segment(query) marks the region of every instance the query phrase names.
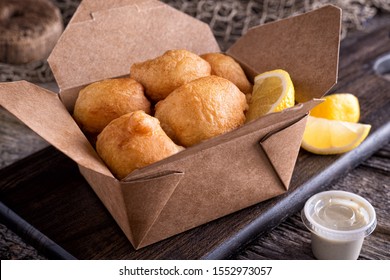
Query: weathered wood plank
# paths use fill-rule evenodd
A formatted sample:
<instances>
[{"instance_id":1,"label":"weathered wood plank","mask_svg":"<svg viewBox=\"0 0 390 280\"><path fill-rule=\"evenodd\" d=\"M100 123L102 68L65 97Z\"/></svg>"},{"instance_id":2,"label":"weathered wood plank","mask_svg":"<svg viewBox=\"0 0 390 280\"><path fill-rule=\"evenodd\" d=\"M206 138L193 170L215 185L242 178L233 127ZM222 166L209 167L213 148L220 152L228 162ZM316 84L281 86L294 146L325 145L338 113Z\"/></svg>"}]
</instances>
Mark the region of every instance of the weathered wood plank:
<instances>
[{"instance_id":1,"label":"weathered wood plank","mask_svg":"<svg viewBox=\"0 0 390 280\"><path fill-rule=\"evenodd\" d=\"M8 165L48 146L48 143L39 136L7 111L4 108L0 107L0 168Z\"/></svg>"},{"instance_id":2,"label":"weathered wood plank","mask_svg":"<svg viewBox=\"0 0 390 280\"><path fill-rule=\"evenodd\" d=\"M37 252L35 248L30 245L25 243L22 239L11 231L4 225L0 223L0 238L1 242L0 251L0 260L7 260L16 259L20 260L29 259L44 259L44 257Z\"/></svg>"},{"instance_id":3,"label":"weathered wood plank","mask_svg":"<svg viewBox=\"0 0 390 280\"><path fill-rule=\"evenodd\" d=\"M378 224L376 229L373 234L366 238L359 259L390 259L390 222L388 218L390 210L390 172L377 172L377 166L372 167L366 162L383 162L379 166L389 166L390 161L390 157L382 158L383 150L387 151L390 145L388 144L385 148L366 161L357 168L331 186L329 189L349 191L355 193L364 197L371 202L376 210ZM272 231L259 237L239 253L230 257L232 259L314 259L310 246L310 234L303 224L300 217L299 211Z\"/></svg>"}]
</instances>

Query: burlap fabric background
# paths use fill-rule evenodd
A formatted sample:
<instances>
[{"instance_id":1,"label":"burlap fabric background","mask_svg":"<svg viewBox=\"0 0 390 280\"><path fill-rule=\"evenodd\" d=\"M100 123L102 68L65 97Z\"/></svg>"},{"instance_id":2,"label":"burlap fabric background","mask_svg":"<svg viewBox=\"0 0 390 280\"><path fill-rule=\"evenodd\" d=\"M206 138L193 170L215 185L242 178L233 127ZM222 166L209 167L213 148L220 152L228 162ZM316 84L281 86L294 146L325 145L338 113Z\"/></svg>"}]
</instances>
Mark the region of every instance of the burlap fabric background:
<instances>
[{"instance_id":1,"label":"burlap fabric background","mask_svg":"<svg viewBox=\"0 0 390 280\"><path fill-rule=\"evenodd\" d=\"M303 13L322 6L329 3L339 6L343 9L343 22L342 37L344 38L348 31L356 29L363 29L365 22L379 12L384 11L390 12L390 0L384 0L279 0L275 1L267 0L262 1L246 0L213 1L207 0L193 1L185 0L164 0L162 1L178 9L209 24L213 31L219 43L222 50L226 50L238 38L252 26L269 22L290 16ZM46 61L38 61L27 64L21 65L12 65L0 63L0 81L28 80L28 81L41 83L50 82L54 80L50 69ZM65 25L67 24L73 13L81 0L51 0L59 7L62 13Z\"/></svg>"}]
</instances>

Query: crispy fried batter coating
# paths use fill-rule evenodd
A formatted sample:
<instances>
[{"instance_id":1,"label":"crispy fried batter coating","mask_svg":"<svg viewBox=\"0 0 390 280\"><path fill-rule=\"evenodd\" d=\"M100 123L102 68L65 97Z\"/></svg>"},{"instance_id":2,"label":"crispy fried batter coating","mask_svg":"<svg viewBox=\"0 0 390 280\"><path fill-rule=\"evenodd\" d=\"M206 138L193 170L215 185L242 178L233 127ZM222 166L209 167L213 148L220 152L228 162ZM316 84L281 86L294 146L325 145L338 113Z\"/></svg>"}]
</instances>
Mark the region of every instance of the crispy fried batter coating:
<instances>
[{"instance_id":1,"label":"crispy fried batter coating","mask_svg":"<svg viewBox=\"0 0 390 280\"><path fill-rule=\"evenodd\" d=\"M122 179L134 170L148 165L163 159L184 149L184 148L177 145L168 137L162 129L157 119L147 114L143 111L136 111L122 116L114 120L108 125L104 129L98 136L96 146L97 152L113 173L118 179Z\"/></svg>"},{"instance_id":2,"label":"crispy fried batter coating","mask_svg":"<svg viewBox=\"0 0 390 280\"><path fill-rule=\"evenodd\" d=\"M145 88L146 95L152 100L156 102L165 98L174 90L182 85L198 78L210 75L211 69L209 63L193 53L186 50L171 50L166 52L162 56L140 63L136 63L131 66L130 73L131 77L140 82Z\"/></svg>"},{"instance_id":3,"label":"crispy fried batter coating","mask_svg":"<svg viewBox=\"0 0 390 280\"><path fill-rule=\"evenodd\" d=\"M109 124L113 120L125 114L138 110L142 110L150 114L150 103L144 94L144 90L142 85L133 79L129 78L119 78L117 79L109 79L93 83L81 90L75 104L73 115L76 121L80 126L84 132L91 134L97 134L101 132L105 126Z\"/></svg>"},{"instance_id":4,"label":"crispy fried batter coating","mask_svg":"<svg viewBox=\"0 0 390 280\"><path fill-rule=\"evenodd\" d=\"M244 111L247 106L245 95L231 82L223 78L216 76L209 76L195 80L180 87L174 91L165 99L157 103L155 116L159 119L162 127L169 137L179 144L188 147L238 127L244 123L245 119Z\"/></svg>"},{"instance_id":5,"label":"crispy fried batter coating","mask_svg":"<svg viewBox=\"0 0 390 280\"><path fill-rule=\"evenodd\" d=\"M211 68L211 74L219 76L229 80L235 84L242 92L246 94L252 92L252 84L248 80L243 70L239 64L230 56L219 53L208 53L200 56L204 59L210 64Z\"/></svg>"}]
</instances>

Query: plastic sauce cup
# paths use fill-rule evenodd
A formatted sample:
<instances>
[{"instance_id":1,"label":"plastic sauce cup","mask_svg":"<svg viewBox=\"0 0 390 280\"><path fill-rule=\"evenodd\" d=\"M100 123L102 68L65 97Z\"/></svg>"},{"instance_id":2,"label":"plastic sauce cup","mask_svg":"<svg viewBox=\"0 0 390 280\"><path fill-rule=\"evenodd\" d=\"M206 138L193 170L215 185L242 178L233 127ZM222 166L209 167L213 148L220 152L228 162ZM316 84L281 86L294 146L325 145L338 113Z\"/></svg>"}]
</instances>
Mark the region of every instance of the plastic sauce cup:
<instances>
[{"instance_id":1,"label":"plastic sauce cup","mask_svg":"<svg viewBox=\"0 0 390 280\"><path fill-rule=\"evenodd\" d=\"M361 248L365 237L371 234L374 230L377 224L375 211L372 205L365 199L355 194L343 191L325 191L312 196L306 203L301 213L302 220L306 227L311 231L312 241L312 250L314 255L317 259L336 260L356 260L360 254Z\"/></svg>"}]
</instances>

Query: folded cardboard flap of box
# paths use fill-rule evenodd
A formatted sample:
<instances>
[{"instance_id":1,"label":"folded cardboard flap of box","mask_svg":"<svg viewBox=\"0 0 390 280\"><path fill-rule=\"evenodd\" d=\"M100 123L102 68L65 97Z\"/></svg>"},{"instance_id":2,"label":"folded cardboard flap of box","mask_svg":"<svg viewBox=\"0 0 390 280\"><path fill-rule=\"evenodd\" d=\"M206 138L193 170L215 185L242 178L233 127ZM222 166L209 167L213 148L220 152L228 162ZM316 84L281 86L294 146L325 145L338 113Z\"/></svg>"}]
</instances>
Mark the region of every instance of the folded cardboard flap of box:
<instances>
[{"instance_id":1,"label":"folded cardboard flap of box","mask_svg":"<svg viewBox=\"0 0 390 280\"><path fill-rule=\"evenodd\" d=\"M323 95L336 83L340 25L340 10L331 5L306 14L251 29L227 52L241 63L252 79L255 73L278 68L283 68L290 72L300 101L309 101L279 113L270 114L223 135L211 139L149 166L135 171L121 181L116 180L96 153L76 124L68 111L72 108L79 88L97 80L128 75L131 63L160 55L168 49L187 49L199 54L219 51L216 41L207 25L157 1L142 0L102 1L84 0L62 36L49 59L61 91L60 96L26 82L0 83L0 104L20 119L49 142L77 162L81 172L122 229L135 248L140 248L283 193L288 189L303 134L307 112L320 101L312 99Z\"/></svg>"},{"instance_id":2,"label":"folded cardboard flap of box","mask_svg":"<svg viewBox=\"0 0 390 280\"><path fill-rule=\"evenodd\" d=\"M219 52L219 47L208 25L174 9L158 1L142 0L134 1L130 0L114 1L98 1L88 0L81 3L75 15L76 19L70 22L48 59L49 63L60 89L60 96L66 106L71 111L80 88L86 85L110 77L129 76L130 67L133 63L156 57L160 55L167 50L183 48L196 53Z\"/></svg>"},{"instance_id":3,"label":"folded cardboard flap of box","mask_svg":"<svg viewBox=\"0 0 390 280\"><path fill-rule=\"evenodd\" d=\"M250 67L256 71L250 74L260 73L278 68L286 70L290 75L294 84L296 101L301 102L305 102L315 98L320 98L333 87L337 80L337 75L339 51L339 45L340 41L339 37L341 22L341 10L336 7L329 5L312 12L263 25L252 28L233 45L227 52L242 64Z\"/></svg>"}]
</instances>

